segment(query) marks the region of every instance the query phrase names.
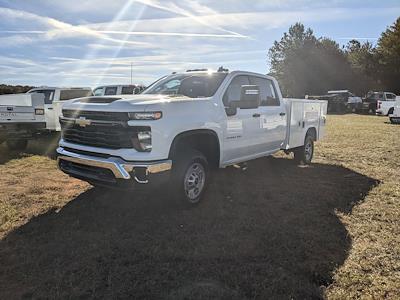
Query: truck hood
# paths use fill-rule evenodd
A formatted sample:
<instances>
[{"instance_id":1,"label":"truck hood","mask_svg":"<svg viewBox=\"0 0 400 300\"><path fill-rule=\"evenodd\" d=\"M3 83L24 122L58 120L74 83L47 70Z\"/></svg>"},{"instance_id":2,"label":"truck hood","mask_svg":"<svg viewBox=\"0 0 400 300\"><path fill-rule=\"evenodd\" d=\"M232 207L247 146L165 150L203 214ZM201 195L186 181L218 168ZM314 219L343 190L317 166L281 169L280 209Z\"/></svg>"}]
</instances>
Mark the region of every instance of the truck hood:
<instances>
[{"instance_id":1,"label":"truck hood","mask_svg":"<svg viewBox=\"0 0 400 300\"><path fill-rule=\"evenodd\" d=\"M149 95L143 94L137 95L124 95L112 96L92 97L80 98L64 104L63 109L85 110L96 111L113 111L117 112L126 111L132 111L136 112L141 111L148 111L153 109L156 107L161 109L162 107L172 103L178 103L207 100L209 98L191 98L184 96Z\"/></svg>"}]
</instances>

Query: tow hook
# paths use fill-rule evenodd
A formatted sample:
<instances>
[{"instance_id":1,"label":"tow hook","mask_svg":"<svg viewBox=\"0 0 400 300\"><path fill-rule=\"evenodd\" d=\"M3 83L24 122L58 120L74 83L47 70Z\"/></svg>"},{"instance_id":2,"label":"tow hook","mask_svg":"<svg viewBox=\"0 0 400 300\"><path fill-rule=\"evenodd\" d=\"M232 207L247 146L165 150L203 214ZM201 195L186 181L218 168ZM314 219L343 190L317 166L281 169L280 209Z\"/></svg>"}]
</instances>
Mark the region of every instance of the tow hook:
<instances>
[{"instance_id":1,"label":"tow hook","mask_svg":"<svg viewBox=\"0 0 400 300\"><path fill-rule=\"evenodd\" d=\"M140 184L146 184L149 182L148 178L149 172L147 168L135 168L133 172L133 176L136 182Z\"/></svg>"}]
</instances>

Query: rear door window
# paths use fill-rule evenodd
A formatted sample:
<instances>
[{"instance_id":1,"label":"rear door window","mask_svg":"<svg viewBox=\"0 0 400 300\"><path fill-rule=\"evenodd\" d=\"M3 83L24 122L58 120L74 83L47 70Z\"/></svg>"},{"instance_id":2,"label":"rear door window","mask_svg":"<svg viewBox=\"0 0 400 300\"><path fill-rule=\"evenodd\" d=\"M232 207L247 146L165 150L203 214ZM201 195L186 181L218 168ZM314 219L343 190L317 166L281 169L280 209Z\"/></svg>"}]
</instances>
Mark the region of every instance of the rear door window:
<instances>
[{"instance_id":1,"label":"rear door window","mask_svg":"<svg viewBox=\"0 0 400 300\"><path fill-rule=\"evenodd\" d=\"M134 94L134 92L135 86L123 86L121 92L121 94Z\"/></svg>"},{"instance_id":2,"label":"rear door window","mask_svg":"<svg viewBox=\"0 0 400 300\"><path fill-rule=\"evenodd\" d=\"M113 86L111 87L106 87L105 89L105 93L103 94L108 95L116 95L117 93L117 86Z\"/></svg>"},{"instance_id":3,"label":"rear door window","mask_svg":"<svg viewBox=\"0 0 400 300\"><path fill-rule=\"evenodd\" d=\"M251 85L255 85L259 86L260 90L261 106L279 106L280 104L279 100L276 94L274 86L272 81L268 79L254 76L249 76L250 82Z\"/></svg>"}]
</instances>

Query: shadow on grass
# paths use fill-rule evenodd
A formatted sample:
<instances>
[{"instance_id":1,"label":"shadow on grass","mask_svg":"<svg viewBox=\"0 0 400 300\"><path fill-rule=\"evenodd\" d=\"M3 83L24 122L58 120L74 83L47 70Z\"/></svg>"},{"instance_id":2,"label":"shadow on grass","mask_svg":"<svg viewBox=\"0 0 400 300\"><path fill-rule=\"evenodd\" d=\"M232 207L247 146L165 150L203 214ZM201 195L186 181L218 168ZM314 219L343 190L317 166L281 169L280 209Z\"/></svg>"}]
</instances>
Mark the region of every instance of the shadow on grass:
<instances>
[{"instance_id":1,"label":"shadow on grass","mask_svg":"<svg viewBox=\"0 0 400 300\"><path fill-rule=\"evenodd\" d=\"M182 209L165 195L139 195L94 189L85 192L69 203L58 212L52 211L32 219L27 224L12 232L0 242L0 298L5 299L25 297L33 298L106 298L179 299L213 299L322 298L322 288L331 282L332 271L344 262L352 242L335 212L349 213L378 182L345 168L329 165L317 164L307 167L296 166L290 159L264 158L249 163L249 169L244 172L231 168L217 171L207 192L205 202L190 210Z\"/></svg>"},{"instance_id":2,"label":"shadow on grass","mask_svg":"<svg viewBox=\"0 0 400 300\"><path fill-rule=\"evenodd\" d=\"M45 135L33 140L29 140L27 149L22 151L13 151L8 149L5 142L0 145L0 164L4 164L13 159L17 159L29 155L40 155L47 156L51 158L56 158L56 150L60 137L60 133L50 133L52 134Z\"/></svg>"}]
</instances>

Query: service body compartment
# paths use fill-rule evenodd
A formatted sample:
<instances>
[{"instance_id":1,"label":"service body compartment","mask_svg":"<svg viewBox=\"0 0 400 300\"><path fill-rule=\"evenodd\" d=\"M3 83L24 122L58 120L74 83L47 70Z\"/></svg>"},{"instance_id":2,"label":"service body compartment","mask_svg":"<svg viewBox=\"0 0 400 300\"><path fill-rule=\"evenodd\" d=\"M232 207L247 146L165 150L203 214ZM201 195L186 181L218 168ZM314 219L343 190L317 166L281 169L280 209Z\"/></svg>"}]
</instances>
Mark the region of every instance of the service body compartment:
<instances>
[{"instance_id":1,"label":"service body compartment","mask_svg":"<svg viewBox=\"0 0 400 300\"><path fill-rule=\"evenodd\" d=\"M284 99L288 116L287 117L287 130L285 143L283 149L287 150L303 146L305 137L307 132L310 128L315 128L316 132L316 140L320 139L323 134L326 121L327 101L299 99Z\"/></svg>"},{"instance_id":2,"label":"service body compartment","mask_svg":"<svg viewBox=\"0 0 400 300\"><path fill-rule=\"evenodd\" d=\"M45 130L44 101L44 96L40 94L12 94L8 95L0 95L0 143L6 140L30 139L35 134Z\"/></svg>"},{"instance_id":3,"label":"service body compartment","mask_svg":"<svg viewBox=\"0 0 400 300\"><path fill-rule=\"evenodd\" d=\"M44 109L44 96L39 94L13 94L9 95L0 95L0 123L6 123L8 124L13 123L23 123L44 122L45 118L43 114L39 115L35 114L35 109Z\"/></svg>"}]
</instances>

